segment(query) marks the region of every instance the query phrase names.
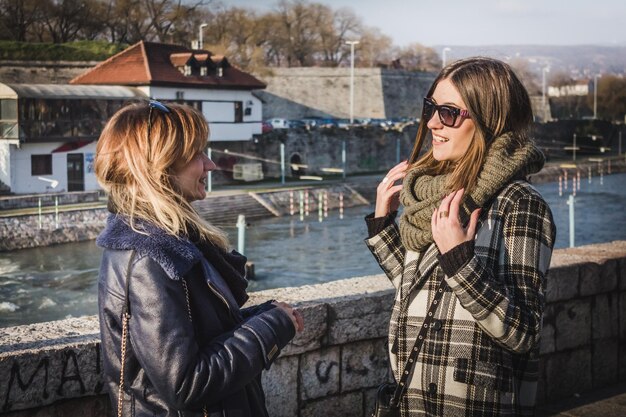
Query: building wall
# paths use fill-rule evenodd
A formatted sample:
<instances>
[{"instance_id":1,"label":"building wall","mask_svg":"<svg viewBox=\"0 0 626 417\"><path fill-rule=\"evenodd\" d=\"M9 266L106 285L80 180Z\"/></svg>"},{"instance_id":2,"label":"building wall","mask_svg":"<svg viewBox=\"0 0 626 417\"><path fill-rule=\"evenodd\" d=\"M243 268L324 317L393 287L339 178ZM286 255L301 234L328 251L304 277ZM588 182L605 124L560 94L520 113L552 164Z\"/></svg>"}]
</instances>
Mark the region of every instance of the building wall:
<instances>
[{"instance_id":1,"label":"building wall","mask_svg":"<svg viewBox=\"0 0 626 417\"><path fill-rule=\"evenodd\" d=\"M50 187L51 183L38 179L39 175L31 175L31 156L39 154L51 154L52 150L61 146L64 142L51 142L36 144L22 144L19 148L13 145L10 157L11 192L18 194L57 192L66 191L68 187L67 168L67 153L83 154L84 174L84 181L85 191L95 190L99 189L93 169L93 157L95 156L96 142L90 144L70 152L64 152L52 153L52 174L40 177L58 181L58 185L55 189Z\"/></svg>"},{"instance_id":2,"label":"building wall","mask_svg":"<svg viewBox=\"0 0 626 417\"><path fill-rule=\"evenodd\" d=\"M252 139L253 135L261 133L262 109L262 102L249 91L236 90L190 89L155 87L141 87L140 89L153 98L165 100L175 100L178 92L182 92L185 100L195 100L202 101L203 114L209 123L211 133L210 137L212 142L233 141L244 141ZM235 101L242 102L244 111L243 122L235 123ZM245 108L250 108L250 115L245 114Z\"/></svg>"},{"instance_id":3,"label":"building wall","mask_svg":"<svg viewBox=\"0 0 626 417\"><path fill-rule=\"evenodd\" d=\"M0 182L6 186L6 187L10 188L11 179L10 172L11 166L10 162L11 162L10 156L11 150L11 146L8 141L0 140Z\"/></svg>"},{"instance_id":4,"label":"building wall","mask_svg":"<svg viewBox=\"0 0 626 417\"><path fill-rule=\"evenodd\" d=\"M382 274L295 288L283 288L252 293L250 305L271 299L279 299L296 305L304 316L305 330L290 343L263 377L269 412L273 417L344 416L366 417L371 414L377 385L389 379L386 338L394 291L387 278ZM546 282L546 303L540 349L541 357L539 376L538 403L543 404L626 381L626 241L555 250ZM39 416L102 417L113 414L104 395L97 316L85 317L3 329L0 341L0 412L9 417Z\"/></svg>"}]
</instances>

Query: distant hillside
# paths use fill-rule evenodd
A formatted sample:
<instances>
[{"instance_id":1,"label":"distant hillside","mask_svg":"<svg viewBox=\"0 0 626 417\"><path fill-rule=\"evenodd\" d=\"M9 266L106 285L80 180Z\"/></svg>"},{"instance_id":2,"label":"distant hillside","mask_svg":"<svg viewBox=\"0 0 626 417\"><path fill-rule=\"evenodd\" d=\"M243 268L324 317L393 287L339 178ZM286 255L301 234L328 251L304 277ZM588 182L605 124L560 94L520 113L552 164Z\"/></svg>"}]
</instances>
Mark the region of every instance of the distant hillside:
<instances>
[{"instance_id":1,"label":"distant hillside","mask_svg":"<svg viewBox=\"0 0 626 417\"><path fill-rule=\"evenodd\" d=\"M451 48L447 53L448 61L471 56L483 55L505 60L519 58L528 62L530 70L540 74L543 67L550 66L551 72L566 72L575 77L589 77L590 75L603 73L626 74L626 46L606 46L588 45L566 46L516 45L466 46L439 45L432 47L441 52L444 47Z\"/></svg>"}]
</instances>

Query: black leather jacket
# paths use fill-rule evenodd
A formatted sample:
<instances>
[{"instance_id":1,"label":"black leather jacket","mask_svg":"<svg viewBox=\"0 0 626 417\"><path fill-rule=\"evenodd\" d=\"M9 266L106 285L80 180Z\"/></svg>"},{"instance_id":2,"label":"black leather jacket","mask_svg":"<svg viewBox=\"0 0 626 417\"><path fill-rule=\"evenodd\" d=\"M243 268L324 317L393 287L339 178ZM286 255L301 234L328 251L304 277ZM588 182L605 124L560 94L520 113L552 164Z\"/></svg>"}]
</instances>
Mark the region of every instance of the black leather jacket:
<instances>
[{"instance_id":1,"label":"black leather jacket","mask_svg":"<svg viewBox=\"0 0 626 417\"><path fill-rule=\"evenodd\" d=\"M105 382L111 397L113 409L117 409L121 356L122 321L121 317L125 301L126 280L129 275L130 322L125 368L124 416L202 416L205 408L208 416L267 416L260 376L263 369L267 369L283 347L295 336L295 330L290 318L281 310L268 303L249 309L240 309L234 301L226 283L190 241L173 237L154 229L149 236L133 232L120 216L112 215L97 243L105 248L99 276L99 313Z\"/></svg>"}]
</instances>

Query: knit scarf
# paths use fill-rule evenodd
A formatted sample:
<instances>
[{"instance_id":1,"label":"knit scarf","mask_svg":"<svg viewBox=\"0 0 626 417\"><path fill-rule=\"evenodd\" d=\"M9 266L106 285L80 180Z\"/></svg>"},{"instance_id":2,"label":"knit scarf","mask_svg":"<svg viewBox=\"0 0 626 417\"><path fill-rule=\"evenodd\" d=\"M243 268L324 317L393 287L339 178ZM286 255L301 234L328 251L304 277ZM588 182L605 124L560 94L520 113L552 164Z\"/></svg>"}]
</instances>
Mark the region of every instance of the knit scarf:
<instances>
[{"instance_id":1,"label":"knit scarf","mask_svg":"<svg viewBox=\"0 0 626 417\"><path fill-rule=\"evenodd\" d=\"M460 211L460 219L462 224L466 224L470 215L475 209L485 207L490 201L505 185L516 179L524 179L529 175L539 171L543 166L545 159L540 150L529 142L520 147L516 145L511 134L506 134L494 139L489 148L475 186L469 193L465 193ZM415 251L421 251L428 247L433 241L431 226L432 214L448 191L446 185L449 174L443 174L434 176L425 174L425 169L418 167L408 172L403 182L403 188L400 194L400 200L404 207L399 226L400 230L401 240L405 248Z\"/></svg>"}]
</instances>

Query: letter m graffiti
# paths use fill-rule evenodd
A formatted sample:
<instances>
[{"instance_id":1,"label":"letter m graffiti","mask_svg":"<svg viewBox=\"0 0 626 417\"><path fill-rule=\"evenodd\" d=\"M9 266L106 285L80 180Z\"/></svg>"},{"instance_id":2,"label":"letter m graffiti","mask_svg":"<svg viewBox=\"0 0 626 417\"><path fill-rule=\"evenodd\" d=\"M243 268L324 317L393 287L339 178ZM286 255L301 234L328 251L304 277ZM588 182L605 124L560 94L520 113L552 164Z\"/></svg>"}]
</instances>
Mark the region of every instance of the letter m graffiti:
<instances>
[{"instance_id":1,"label":"letter m graffiti","mask_svg":"<svg viewBox=\"0 0 626 417\"><path fill-rule=\"evenodd\" d=\"M3 412L10 410L12 407L18 394L12 395L14 390L13 389L16 384L23 394L32 386L37 376L37 381L34 386L42 385L42 390L41 395L43 399L48 398L47 386L48 382L48 376L49 360L47 357L41 359L30 376L25 380L22 376L21 368L18 362L14 361L11 370L4 402L2 408ZM40 370L43 370L43 378L38 376L40 374ZM28 396L34 399L32 393Z\"/></svg>"}]
</instances>

